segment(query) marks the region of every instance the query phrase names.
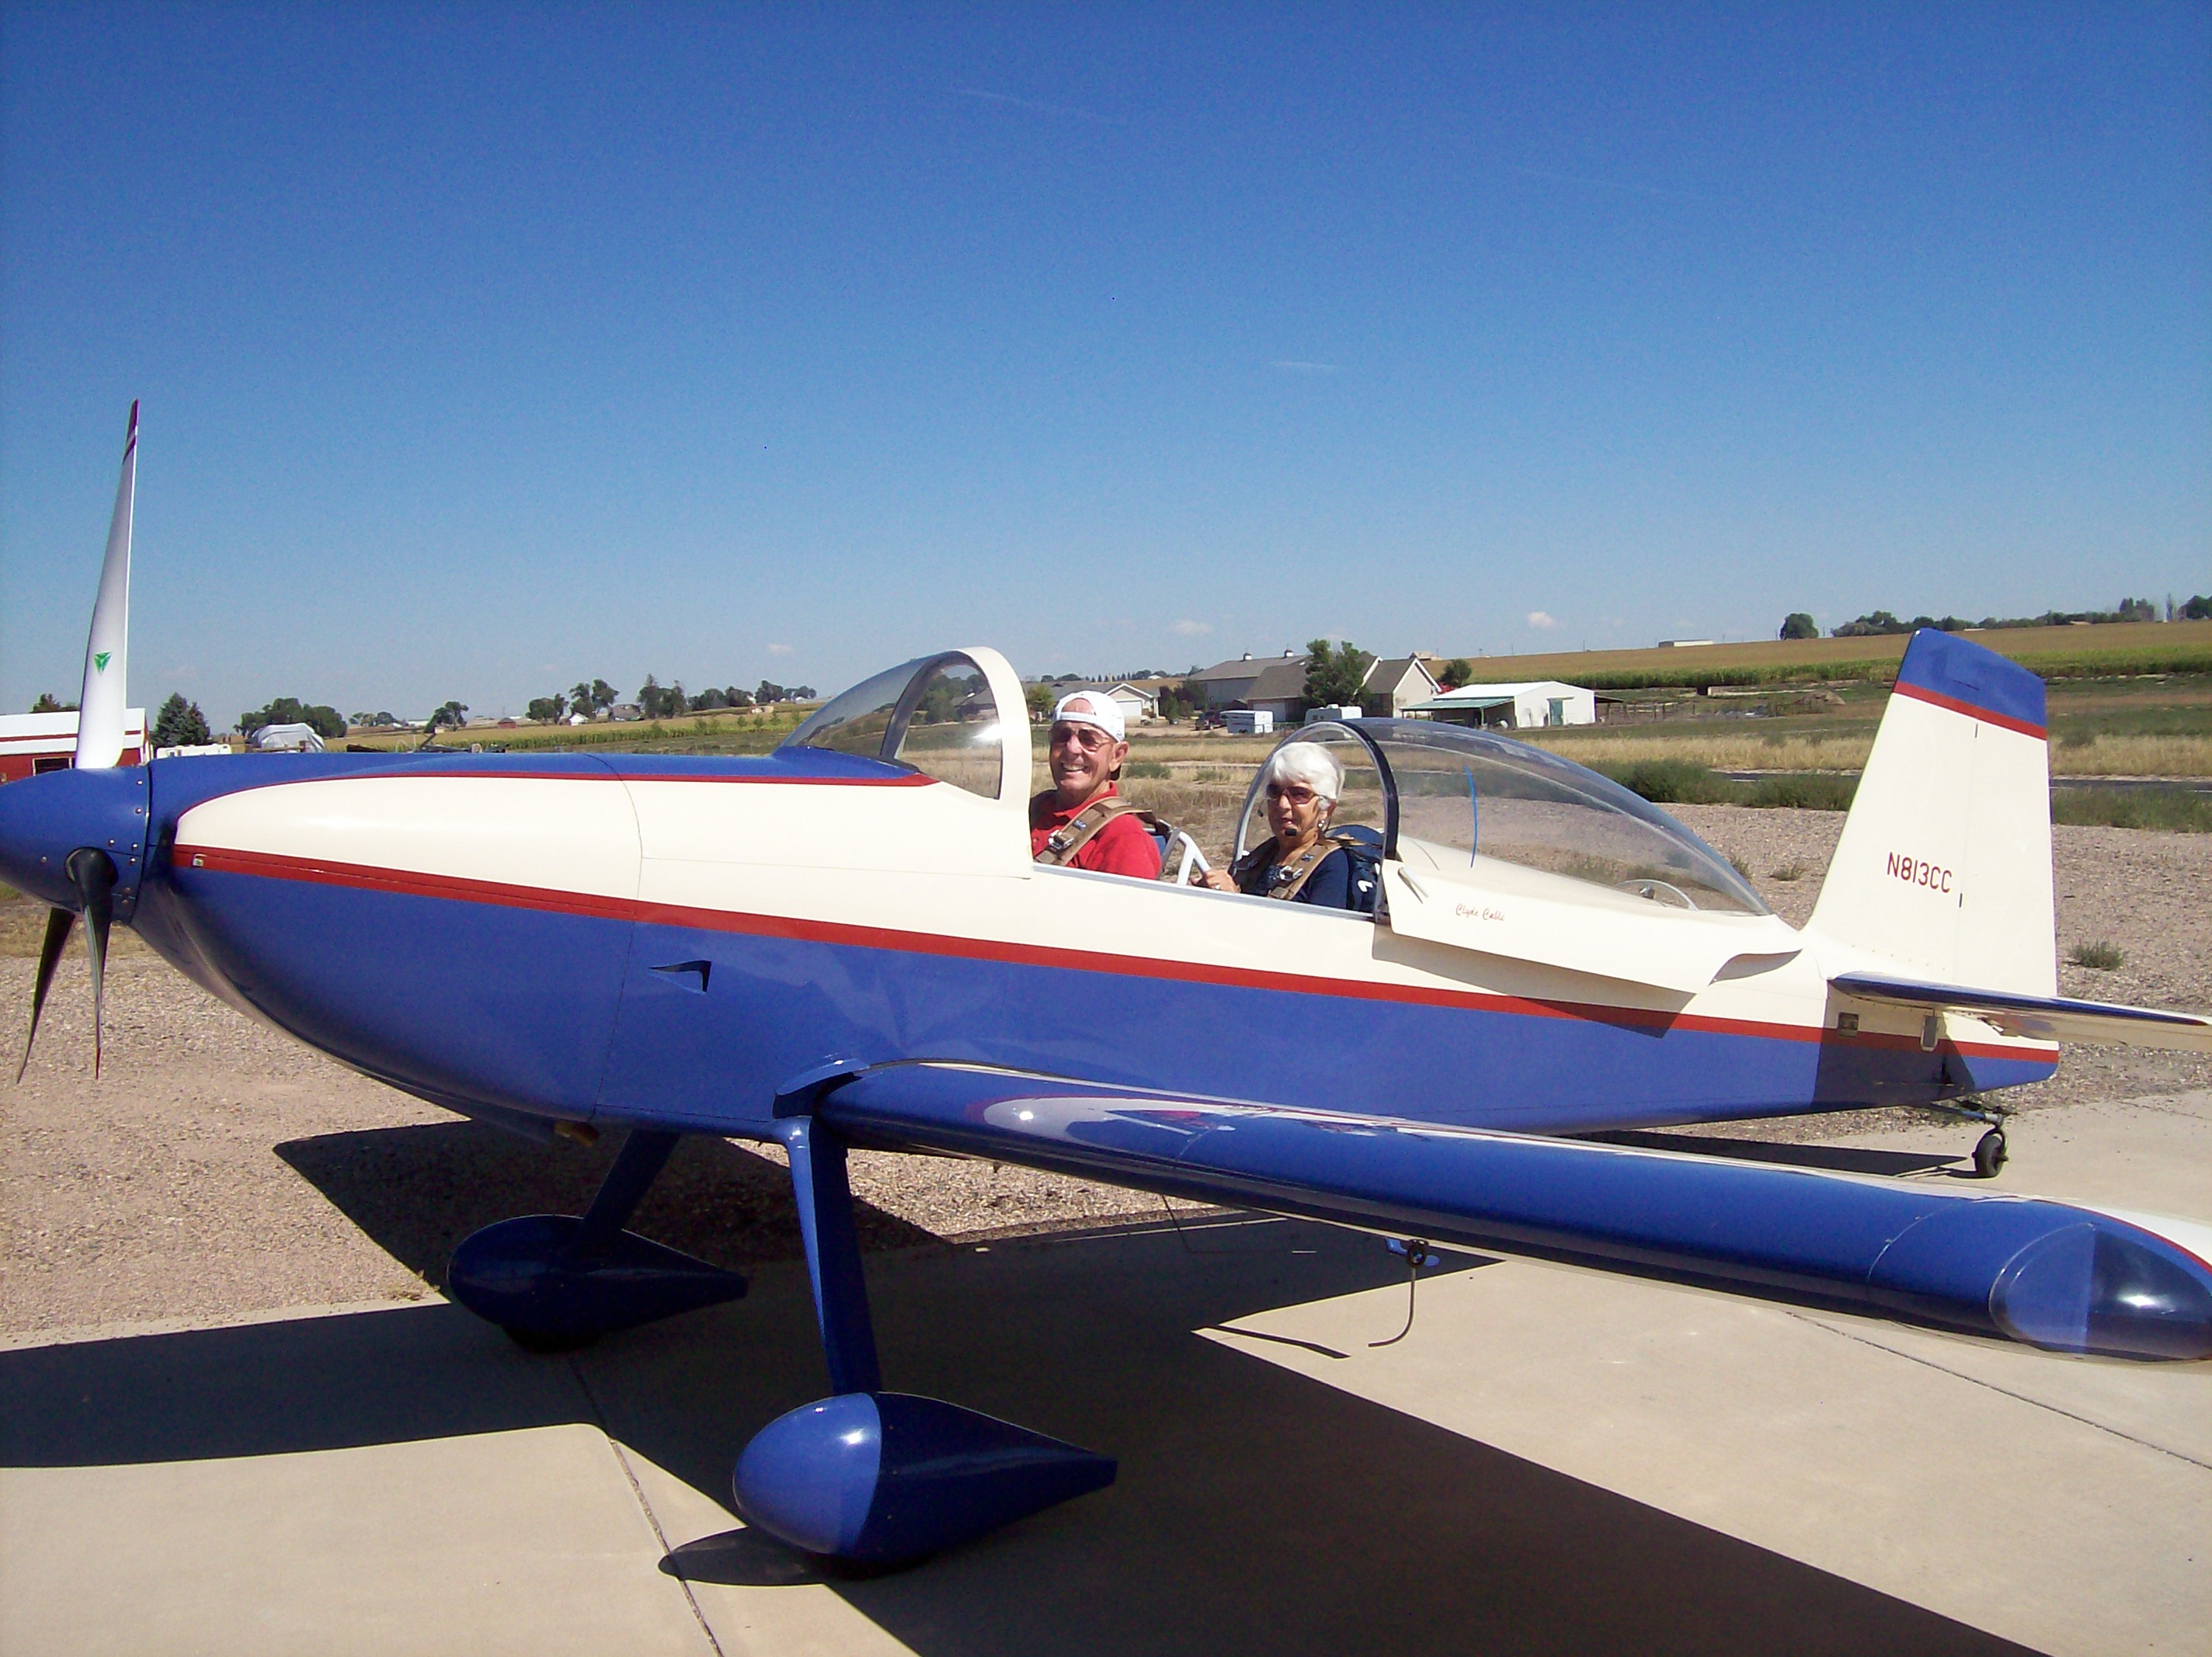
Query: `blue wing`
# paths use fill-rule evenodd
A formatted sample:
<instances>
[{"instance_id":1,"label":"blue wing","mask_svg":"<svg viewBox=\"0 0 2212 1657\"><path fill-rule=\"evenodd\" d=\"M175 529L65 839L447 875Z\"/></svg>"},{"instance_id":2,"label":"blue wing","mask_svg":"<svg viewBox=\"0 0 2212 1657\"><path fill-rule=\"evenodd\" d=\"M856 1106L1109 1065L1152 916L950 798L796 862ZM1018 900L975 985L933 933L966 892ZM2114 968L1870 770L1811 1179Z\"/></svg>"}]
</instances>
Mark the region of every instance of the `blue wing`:
<instances>
[{"instance_id":1,"label":"blue wing","mask_svg":"<svg viewBox=\"0 0 2212 1657\"><path fill-rule=\"evenodd\" d=\"M2057 1202L1654 1150L1092 1087L1080 1082L950 1064L921 1062L875 1067L836 1083L815 1108L819 1117L855 1144L988 1157L1167 1194L1700 1283L2005 1337L2060 1350L2166 1358L2212 1357L2212 1266L2172 1239L2107 1214Z\"/></svg>"}]
</instances>

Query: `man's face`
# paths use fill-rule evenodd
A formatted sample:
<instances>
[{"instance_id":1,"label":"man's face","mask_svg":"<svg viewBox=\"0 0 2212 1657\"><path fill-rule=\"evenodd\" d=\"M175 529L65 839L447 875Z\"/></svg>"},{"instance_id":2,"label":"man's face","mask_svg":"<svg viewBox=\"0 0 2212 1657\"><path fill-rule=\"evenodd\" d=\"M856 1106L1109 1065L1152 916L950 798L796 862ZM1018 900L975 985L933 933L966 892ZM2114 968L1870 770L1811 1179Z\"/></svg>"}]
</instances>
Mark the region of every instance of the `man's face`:
<instances>
[{"instance_id":1,"label":"man's face","mask_svg":"<svg viewBox=\"0 0 2212 1657\"><path fill-rule=\"evenodd\" d=\"M1110 782L1127 756L1127 745L1097 726L1062 720L1053 725L1049 736L1048 761L1051 775L1063 806L1088 799Z\"/></svg>"}]
</instances>

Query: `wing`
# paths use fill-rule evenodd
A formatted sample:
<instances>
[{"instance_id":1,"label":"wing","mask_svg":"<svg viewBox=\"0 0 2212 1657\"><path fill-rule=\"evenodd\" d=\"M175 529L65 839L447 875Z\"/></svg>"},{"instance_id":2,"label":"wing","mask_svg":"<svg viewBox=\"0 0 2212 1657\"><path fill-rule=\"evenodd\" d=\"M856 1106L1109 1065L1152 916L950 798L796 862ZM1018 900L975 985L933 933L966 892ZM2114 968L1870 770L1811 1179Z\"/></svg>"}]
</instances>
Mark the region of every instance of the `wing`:
<instances>
[{"instance_id":1,"label":"wing","mask_svg":"<svg viewBox=\"0 0 2212 1657\"><path fill-rule=\"evenodd\" d=\"M1834 990L1860 1000L1940 1011L1956 1010L1980 1017L2009 1035L2038 1039L2074 1041L2212 1053L2212 1017L2119 1005L2039 997L1863 974L1844 974L1830 980Z\"/></svg>"},{"instance_id":2,"label":"wing","mask_svg":"<svg viewBox=\"0 0 2212 1657\"><path fill-rule=\"evenodd\" d=\"M1174 1195L1698 1283L2005 1337L2054 1350L2162 1358L2212 1357L2212 1228L2121 1217L2066 1204L1638 1149L1091 1087L1079 1081L920 1061L876 1067L836 1083L815 1108L821 1119L858 1144L988 1157Z\"/></svg>"}]
</instances>

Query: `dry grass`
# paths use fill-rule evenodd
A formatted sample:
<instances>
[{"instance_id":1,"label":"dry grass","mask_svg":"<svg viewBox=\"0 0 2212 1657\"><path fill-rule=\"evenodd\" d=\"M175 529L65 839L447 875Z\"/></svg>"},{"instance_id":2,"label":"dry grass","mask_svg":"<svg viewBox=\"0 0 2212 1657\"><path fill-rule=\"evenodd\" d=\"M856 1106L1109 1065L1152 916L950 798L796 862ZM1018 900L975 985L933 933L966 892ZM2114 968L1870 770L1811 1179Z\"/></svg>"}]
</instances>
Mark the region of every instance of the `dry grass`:
<instances>
[{"instance_id":1,"label":"dry grass","mask_svg":"<svg viewBox=\"0 0 2212 1657\"><path fill-rule=\"evenodd\" d=\"M1225 867L1234 841L1238 817L1249 781L1249 772L1232 771L1225 779L1200 781L1190 775L1127 779L1121 791L1126 797L1192 835L1212 863Z\"/></svg>"},{"instance_id":2,"label":"dry grass","mask_svg":"<svg viewBox=\"0 0 2212 1657\"><path fill-rule=\"evenodd\" d=\"M1872 740L1866 736L1789 737L1778 741L1740 728L1719 731L1685 730L1665 735L1613 735L1534 731L1525 734L1531 743L1588 766L1629 765L1662 759L1686 761L1720 771L1762 770L1851 771L1863 767Z\"/></svg>"},{"instance_id":3,"label":"dry grass","mask_svg":"<svg viewBox=\"0 0 2212 1657\"><path fill-rule=\"evenodd\" d=\"M1716 731L1682 728L1656 734L1648 726L1638 735L1532 731L1528 740L1580 763L1595 766L1626 765L1661 759L1684 760L1720 771L1856 771L1863 768L1873 743L1869 735L1771 737L1740 729ZM2061 742L2051 749L2051 773L2061 776L2196 777L2212 775L2212 737L2100 734L2083 743Z\"/></svg>"}]
</instances>

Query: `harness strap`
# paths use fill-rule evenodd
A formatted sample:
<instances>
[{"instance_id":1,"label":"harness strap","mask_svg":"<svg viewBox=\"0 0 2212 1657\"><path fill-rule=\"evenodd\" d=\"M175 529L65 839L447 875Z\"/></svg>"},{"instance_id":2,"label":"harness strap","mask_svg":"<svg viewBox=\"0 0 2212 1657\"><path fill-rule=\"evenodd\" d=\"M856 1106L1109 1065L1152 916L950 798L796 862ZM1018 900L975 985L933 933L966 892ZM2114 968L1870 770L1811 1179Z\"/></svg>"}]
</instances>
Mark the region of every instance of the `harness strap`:
<instances>
[{"instance_id":1,"label":"harness strap","mask_svg":"<svg viewBox=\"0 0 2212 1657\"><path fill-rule=\"evenodd\" d=\"M1344 833L1327 834L1288 861L1275 864L1268 870L1263 889L1257 895L1272 900L1294 900L1328 856L1340 848L1355 853L1370 850L1364 843ZM1272 837L1248 855L1256 859L1262 853L1272 859L1275 841Z\"/></svg>"},{"instance_id":2,"label":"harness strap","mask_svg":"<svg viewBox=\"0 0 2212 1657\"><path fill-rule=\"evenodd\" d=\"M1115 817L1136 816L1150 828L1158 827L1152 815L1117 795L1095 800L1048 836L1043 849L1037 853L1034 861L1049 866L1064 866ZM1048 797L1041 794L1036 798L1040 803Z\"/></svg>"}]
</instances>

